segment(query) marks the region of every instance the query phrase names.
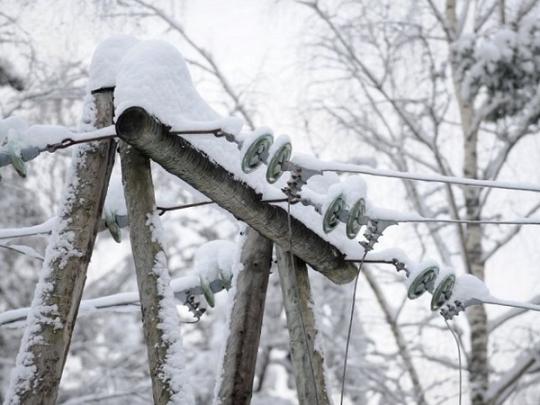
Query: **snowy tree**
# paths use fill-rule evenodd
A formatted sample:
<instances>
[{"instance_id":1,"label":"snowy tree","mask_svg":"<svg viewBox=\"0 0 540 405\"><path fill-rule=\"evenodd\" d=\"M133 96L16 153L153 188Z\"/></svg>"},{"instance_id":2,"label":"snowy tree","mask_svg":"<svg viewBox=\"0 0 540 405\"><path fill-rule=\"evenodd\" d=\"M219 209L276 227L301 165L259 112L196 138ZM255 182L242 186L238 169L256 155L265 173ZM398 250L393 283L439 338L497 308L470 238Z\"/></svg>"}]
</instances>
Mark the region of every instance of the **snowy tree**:
<instances>
[{"instance_id":1,"label":"snowy tree","mask_svg":"<svg viewBox=\"0 0 540 405\"><path fill-rule=\"evenodd\" d=\"M312 108L333 122L332 129L348 135L367 145L389 164L402 171L417 169L447 175L461 174L467 178L496 179L512 165L518 153L514 153L528 136L536 134L539 114L538 17L538 1L505 1L477 2L471 1L381 2L368 0L354 2L298 1L311 10L315 26L310 44L312 57L310 63L317 89L311 92ZM435 224L415 230L420 244L437 249L442 261L484 280L492 257L505 248L522 230L519 226L506 230L472 223L467 225L440 226ZM484 307L478 306L466 311L469 333L467 363L471 404L501 404L508 398L526 396L518 387L521 375L530 384L527 373L534 371L533 363L507 371L513 382L500 388L507 376L500 370L493 374L496 353L489 347L490 325ZM426 217L448 215L473 221L499 212L504 205L500 194L476 188L429 187L407 181L403 184L409 205ZM420 361L411 362L405 355L400 337L394 333L402 360L417 394L430 388L418 381ZM520 206L521 216L531 216L540 209L536 200ZM384 312L386 303L379 295L378 281L372 279L371 284ZM429 354L432 360L442 365L449 365L446 358ZM463 160L460 165L448 157L452 150ZM391 315L387 320L391 329L401 329Z\"/></svg>"}]
</instances>

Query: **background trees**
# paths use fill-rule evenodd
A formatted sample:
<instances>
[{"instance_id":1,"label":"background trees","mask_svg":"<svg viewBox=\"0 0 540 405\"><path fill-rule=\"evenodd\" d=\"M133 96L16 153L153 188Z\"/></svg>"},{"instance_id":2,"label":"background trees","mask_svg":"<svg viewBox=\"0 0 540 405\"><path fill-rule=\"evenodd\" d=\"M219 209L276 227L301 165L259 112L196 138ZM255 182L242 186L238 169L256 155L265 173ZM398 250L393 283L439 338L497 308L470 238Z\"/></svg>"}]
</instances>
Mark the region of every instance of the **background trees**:
<instances>
[{"instance_id":1,"label":"background trees","mask_svg":"<svg viewBox=\"0 0 540 405\"><path fill-rule=\"evenodd\" d=\"M195 78L207 99L223 113L234 112L251 125L268 124L277 130L288 129L294 136L294 143L325 158L343 160L374 155L380 167L491 179L517 179L538 183L536 122L538 117L537 1L466 1L345 1L265 2L255 7L238 0L219 12L215 3L126 0L85 2L2 2L0 45L9 63L0 64L11 79L2 82L0 107L3 115L21 114L36 122L76 125L89 57L97 41L118 30L142 37L163 37L174 43L187 55ZM354 327L347 392L353 403L454 403L457 390L457 363L451 338L439 317L430 314L425 303L405 302L401 278L385 268L368 268L361 283L358 319ZM484 278L498 295L528 299L539 279L533 272L539 255L534 244L539 231L508 227L409 226L403 225L385 234L386 245L404 247L413 257L436 256L443 263ZM59 403L148 403L150 391L138 314L95 314L78 322ZM508 317L513 312L476 308L456 322L466 354L467 388L475 404L526 403L538 398L537 361L527 361L536 346L533 316ZM450 187L370 180L370 196L381 205L431 216L457 216L470 219L533 215L540 207L535 195ZM2 193L2 227L37 223L49 216L57 203L66 162L55 154L33 162L31 177L24 182L3 169ZM256 403L290 397L294 389L279 286L272 274L258 368ZM170 216L165 224L170 256L176 276L190 271L194 249L206 240L231 237L238 231L230 216L217 209L199 208ZM198 323L183 327L194 389L200 403L209 403L219 355L226 300L220 293L216 307ZM335 390L339 387L351 286L335 286L311 272L325 341L329 374ZM129 249L100 235L85 294L86 298L135 289L133 265L125 256ZM0 248L0 306L1 310L28 305L38 273L35 261ZM197 199L190 190L156 169L156 193L177 203ZM18 341L18 329L0 330L3 393ZM238 56L243 43L250 43L251 63ZM43 239L19 241L43 250ZM252 28L269 22L277 26L273 29ZM273 45L264 55L257 43Z\"/></svg>"}]
</instances>

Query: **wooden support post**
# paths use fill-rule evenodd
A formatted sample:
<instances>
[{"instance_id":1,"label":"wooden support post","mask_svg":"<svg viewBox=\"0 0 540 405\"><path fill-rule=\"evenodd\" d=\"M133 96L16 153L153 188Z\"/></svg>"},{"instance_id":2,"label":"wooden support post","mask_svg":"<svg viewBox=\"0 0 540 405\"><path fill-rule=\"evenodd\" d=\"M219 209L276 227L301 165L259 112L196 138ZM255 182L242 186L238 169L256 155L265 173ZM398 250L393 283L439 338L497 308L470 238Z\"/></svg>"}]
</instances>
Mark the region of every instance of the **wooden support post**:
<instances>
[{"instance_id":1,"label":"wooden support post","mask_svg":"<svg viewBox=\"0 0 540 405\"><path fill-rule=\"evenodd\" d=\"M155 405L176 404L189 405L195 403L188 383L181 343L180 324L171 288L166 259L161 240L159 217L156 211L154 189L151 174L150 161L137 150L121 141L120 149L123 185L128 214L130 241L135 264L142 315L144 334L149 362L150 375L152 380L153 399Z\"/></svg>"},{"instance_id":2,"label":"wooden support post","mask_svg":"<svg viewBox=\"0 0 540 405\"><path fill-rule=\"evenodd\" d=\"M51 235L23 337L4 405L27 404L55 404L59 385L68 351L86 278L87 267L90 261L116 151L116 142L108 139L89 145L80 146L75 152L72 167L72 172L56 223ZM95 127L102 128L112 124L113 112L112 91L95 93L93 100L96 108Z\"/></svg>"},{"instance_id":3,"label":"wooden support post","mask_svg":"<svg viewBox=\"0 0 540 405\"><path fill-rule=\"evenodd\" d=\"M253 382L263 318L265 301L272 258L272 242L262 236L252 228L248 228L246 238L242 248L240 261L243 267L233 281L236 286L231 309L229 335L227 339L225 353L221 370L222 374L217 392L216 404L225 405L241 405L250 403L253 389Z\"/></svg>"},{"instance_id":4,"label":"wooden support post","mask_svg":"<svg viewBox=\"0 0 540 405\"><path fill-rule=\"evenodd\" d=\"M306 265L301 259L294 257L294 266L289 252L277 247L276 249L279 273L289 333L291 354L297 388L299 404L304 405L326 405L330 403L328 396L324 372L324 356L314 344L318 333L316 328L310 284Z\"/></svg>"},{"instance_id":5,"label":"wooden support post","mask_svg":"<svg viewBox=\"0 0 540 405\"><path fill-rule=\"evenodd\" d=\"M170 134L167 129L140 107L131 107L123 112L117 120L116 125L117 134L125 141L136 148L170 172L179 177L256 230L268 239L285 248L289 247L287 212L282 208L261 202L260 195L245 183L234 178L234 176L203 153L195 148L184 138ZM334 282L340 284L352 281L359 270L354 264L345 262L343 254L335 247L320 237L293 217L291 221L293 248L293 253Z\"/></svg>"}]
</instances>

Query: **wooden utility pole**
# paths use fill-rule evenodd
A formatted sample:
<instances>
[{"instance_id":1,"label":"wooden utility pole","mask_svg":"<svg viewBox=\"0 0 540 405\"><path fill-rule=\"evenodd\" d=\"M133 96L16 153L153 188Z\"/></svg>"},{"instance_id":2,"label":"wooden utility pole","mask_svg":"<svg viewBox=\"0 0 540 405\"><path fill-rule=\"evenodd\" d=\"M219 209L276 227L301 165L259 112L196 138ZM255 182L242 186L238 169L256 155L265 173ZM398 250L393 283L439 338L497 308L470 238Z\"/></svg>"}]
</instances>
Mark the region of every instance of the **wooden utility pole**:
<instances>
[{"instance_id":1,"label":"wooden utility pole","mask_svg":"<svg viewBox=\"0 0 540 405\"><path fill-rule=\"evenodd\" d=\"M79 147L75 152L72 164L71 175L58 216L59 218L52 232L29 315L5 402L6 405L25 404L55 404L61 377L68 352L82 294L97 232L114 159L116 142L108 139ZM100 128L112 125L113 113L112 91L96 91L93 97L96 113L94 127Z\"/></svg>"},{"instance_id":2,"label":"wooden utility pole","mask_svg":"<svg viewBox=\"0 0 540 405\"><path fill-rule=\"evenodd\" d=\"M152 384L154 404L158 405L173 404L189 405L194 403L186 373L181 344L180 324L170 284L166 257L162 245L159 220L155 206L154 188L151 175L150 161L137 150L122 142L120 148L123 184L128 214L130 240L134 259L142 314L142 318Z\"/></svg>"},{"instance_id":3,"label":"wooden utility pole","mask_svg":"<svg viewBox=\"0 0 540 405\"><path fill-rule=\"evenodd\" d=\"M318 335L313 308L313 302L307 267L301 259L294 257L294 264L289 253L278 246L276 249L279 273L289 334L291 354L297 389L299 404L304 405L326 405L330 403L328 396L324 371L324 360L323 353L314 345Z\"/></svg>"},{"instance_id":4,"label":"wooden utility pole","mask_svg":"<svg viewBox=\"0 0 540 405\"><path fill-rule=\"evenodd\" d=\"M123 112L117 120L116 125L117 134L125 141L159 164L171 173L179 177L266 237L284 248L289 247L287 212L282 208L262 202L259 194L243 182L235 179L233 175L210 159L202 152L194 147L182 137L170 134L167 129L140 107L131 107ZM301 222L292 217L291 220L293 253L335 283L342 284L353 280L358 270L354 264L345 262L343 253L313 232Z\"/></svg>"},{"instance_id":5,"label":"wooden utility pole","mask_svg":"<svg viewBox=\"0 0 540 405\"><path fill-rule=\"evenodd\" d=\"M248 228L242 248L240 261L243 267L233 281L235 288L233 299L233 304L230 309L230 326L223 363L221 369L222 373L215 403L222 405L248 405L251 401L256 362L262 325L266 294L272 259L272 242L262 236L252 228Z\"/></svg>"}]
</instances>

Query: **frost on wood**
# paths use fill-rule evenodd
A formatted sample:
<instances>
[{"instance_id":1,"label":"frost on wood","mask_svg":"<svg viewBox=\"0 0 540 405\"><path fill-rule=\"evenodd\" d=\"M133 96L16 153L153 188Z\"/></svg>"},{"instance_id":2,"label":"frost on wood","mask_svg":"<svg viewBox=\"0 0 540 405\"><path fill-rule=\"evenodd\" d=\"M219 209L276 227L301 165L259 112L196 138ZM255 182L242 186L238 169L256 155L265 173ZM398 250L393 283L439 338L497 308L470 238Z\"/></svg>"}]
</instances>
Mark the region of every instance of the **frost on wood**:
<instances>
[{"instance_id":1,"label":"frost on wood","mask_svg":"<svg viewBox=\"0 0 540 405\"><path fill-rule=\"evenodd\" d=\"M121 60L128 50L138 42L135 38L125 35L114 35L101 42L95 50L90 66L90 71L88 87L91 92L103 88L110 88L115 86L116 82L116 76L119 64Z\"/></svg>"},{"instance_id":2,"label":"frost on wood","mask_svg":"<svg viewBox=\"0 0 540 405\"><path fill-rule=\"evenodd\" d=\"M185 404L193 402L193 395L190 390L189 385L189 377L186 372L185 359L179 325L180 321L176 308L176 304L170 284L170 280L165 253L162 251L156 255L153 269L152 270L156 278L157 288L159 300L159 322L157 326L161 331L161 336L162 342L166 347L166 353L164 362L158 376L164 383L170 386L172 393L170 400L170 404Z\"/></svg>"},{"instance_id":3,"label":"frost on wood","mask_svg":"<svg viewBox=\"0 0 540 405\"><path fill-rule=\"evenodd\" d=\"M185 366L185 358L183 353L179 319L168 272L167 261L163 247L164 235L160 220L156 210L154 193L149 160L134 149L125 144L121 144L122 175L130 227L130 240L135 263L147 351L148 355L154 402L159 405L168 404L194 404L193 394L190 388Z\"/></svg>"},{"instance_id":4,"label":"frost on wood","mask_svg":"<svg viewBox=\"0 0 540 405\"><path fill-rule=\"evenodd\" d=\"M284 249L277 247L276 252L279 274L290 340L291 355L298 394L298 400L300 404L330 404L326 383L327 382L324 361L324 354L320 350L320 342L318 336L317 323L313 309L313 301L307 267L305 263Z\"/></svg>"},{"instance_id":5,"label":"frost on wood","mask_svg":"<svg viewBox=\"0 0 540 405\"><path fill-rule=\"evenodd\" d=\"M66 188L58 215L52 221L52 232L46 251L43 265L33 299L21 345L11 379L5 403L11 405L22 403L36 403L51 404L55 402L59 385L84 284L87 269L98 228L102 205L114 154L114 147L110 141L77 147L74 151ZM94 129L94 125L103 127L112 120L112 101L110 95L103 95L95 99L102 110L97 111L93 100L86 99L83 124L83 129Z\"/></svg>"}]
</instances>

